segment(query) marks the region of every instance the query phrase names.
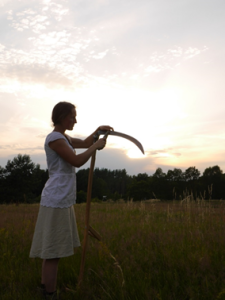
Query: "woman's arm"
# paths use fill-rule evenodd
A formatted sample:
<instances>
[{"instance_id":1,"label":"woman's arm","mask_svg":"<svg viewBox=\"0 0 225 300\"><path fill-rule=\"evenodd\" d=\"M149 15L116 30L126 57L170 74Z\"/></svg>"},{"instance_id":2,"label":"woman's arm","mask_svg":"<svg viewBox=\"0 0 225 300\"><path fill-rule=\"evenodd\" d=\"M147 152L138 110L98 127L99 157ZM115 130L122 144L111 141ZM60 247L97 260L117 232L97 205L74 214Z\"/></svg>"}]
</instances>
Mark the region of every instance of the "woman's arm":
<instances>
[{"instance_id":1,"label":"woman's arm","mask_svg":"<svg viewBox=\"0 0 225 300\"><path fill-rule=\"evenodd\" d=\"M49 147L53 150L61 157L70 164L75 167L79 167L86 163L90 157L91 157L95 150L104 148L106 144L106 139L102 138L103 139L100 139L89 147L86 151L80 154L76 155L73 151L69 146L67 142L63 139L59 139L49 143Z\"/></svg>"},{"instance_id":2,"label":"woman's arm","mask_svg":"<svg viewBox=\"0 0 225 300\"><path fill-rule=\"evenodd\" d=\"M83 140L75 138L74 138L67 136L69 138L72 145L74 149L83 148L89 148L92 144L93 146L94 138L93 136L98 132L96 131L102 130L111 131L109 130L114 130L111 126L105 125L101 126L99 126L92 134L85 139Z\"/></svg>"}]
</instances>

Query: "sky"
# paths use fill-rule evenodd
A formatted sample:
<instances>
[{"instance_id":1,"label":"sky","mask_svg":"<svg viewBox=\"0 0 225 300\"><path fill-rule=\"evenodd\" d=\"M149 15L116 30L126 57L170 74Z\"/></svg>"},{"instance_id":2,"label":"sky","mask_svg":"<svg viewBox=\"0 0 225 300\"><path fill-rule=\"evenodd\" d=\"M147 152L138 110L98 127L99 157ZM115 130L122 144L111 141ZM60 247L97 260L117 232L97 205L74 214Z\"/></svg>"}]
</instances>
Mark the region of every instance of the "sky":
<instances>
[{"instance_id":1,"label":"sky","mask_svg":"<svg viewBox=\"0 0 225 300\"><path fill-rule=\"evenodd\" d=\"M51 114L53 106L61 101L69 101L77 106L77 122L73 131L67 133L74 137L84 138L93 132L99 125L110 125L117 131L133 136L141 142L145 150L144 156L134 144L121 138L109 136L106 149L98 151L95 166L99 168L116 169L126 169L129 176L141 173L153 174L160 167L165 173L170 169L179 168L183 171L193 165L202 172L209 166L219 165L225 173L225 97L224 81L225 69L225 41L224 36L225 20L224 16L225 6L224 0L79 0L0 0L0 160L0 166L4 167L7 162L19 154L29 154L33 162L40 164L42 170L47 168L43 145L46 135L52 131ZM82 168L88 168L90 164L89 160Z\"/></svg>"}]
</instances>

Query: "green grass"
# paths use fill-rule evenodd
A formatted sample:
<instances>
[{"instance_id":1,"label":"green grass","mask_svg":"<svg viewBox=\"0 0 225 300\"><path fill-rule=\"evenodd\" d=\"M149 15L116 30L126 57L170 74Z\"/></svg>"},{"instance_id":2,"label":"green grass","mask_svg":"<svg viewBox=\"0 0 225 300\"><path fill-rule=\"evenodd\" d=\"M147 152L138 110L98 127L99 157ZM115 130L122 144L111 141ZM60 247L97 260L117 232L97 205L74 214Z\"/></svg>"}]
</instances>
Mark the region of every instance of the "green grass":
<instances>
[{"instance_id":1,"label":"green grass","mask_svg":"<svg viewBox=\"0 0 225 300\"><path fill-rule=\"evenodd\" d=\"M68 286L75 291L62 294L62 299L103 300L140 300L149 299L176 300L225 299L225 201L175 202L139 203L96 203L91 205L91 226L102 235L102 244L90 237L86 261L84 280L81 288L77 290L77 282L81 257L81 248L75 249L75 255L60 260L58 279L58 287ZM0 205L0 300L14 299L23 300L40 299L36 292L36 286L40 284L41 259L29 259L29 253L39 205ZM75 205L78 226L81 240L83 236L84 226L85 204Z\"/></svg>"}]
</instances>

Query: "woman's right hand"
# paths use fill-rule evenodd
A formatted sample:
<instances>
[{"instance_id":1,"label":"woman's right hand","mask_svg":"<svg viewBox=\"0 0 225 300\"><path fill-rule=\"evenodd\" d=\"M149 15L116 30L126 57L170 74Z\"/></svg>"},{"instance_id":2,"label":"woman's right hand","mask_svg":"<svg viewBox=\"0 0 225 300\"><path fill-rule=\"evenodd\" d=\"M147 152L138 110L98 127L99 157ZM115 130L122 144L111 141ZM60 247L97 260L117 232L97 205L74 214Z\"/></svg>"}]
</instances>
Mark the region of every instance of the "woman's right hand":
<instances>
[{"instance_id":1,"label":"woman's right hand","mask_svg":"<svg viewBox=\"0 0 225 300\"><path fill-rule=\"evenodd\" d=\"M99 140L95 142L95 145L97 150L101 150L105 147L106 143L106 139L104 138L103 138L99 139Z\"/></svg>"}]
</instances>

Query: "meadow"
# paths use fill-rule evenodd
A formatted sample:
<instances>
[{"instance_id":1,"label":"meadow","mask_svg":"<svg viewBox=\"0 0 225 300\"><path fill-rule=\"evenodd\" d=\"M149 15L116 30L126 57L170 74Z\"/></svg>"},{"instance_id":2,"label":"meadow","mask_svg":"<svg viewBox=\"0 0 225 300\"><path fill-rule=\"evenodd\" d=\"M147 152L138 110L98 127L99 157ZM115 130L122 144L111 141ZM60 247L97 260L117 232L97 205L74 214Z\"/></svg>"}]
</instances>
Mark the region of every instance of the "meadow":
<instances>
[{"instance_id":1,"label":"meadow","mask_svg":"<svg viewBox=\"0 0 225 300\"><path fill-rule=\"evenodd\" d=\"M61 260L59 265L58 288L63 290L66 285L70 290L61 294L61 299L104 300L173 300L225 299L225 201L191 201L187 199L182 201L162 202L148 202L92 203L91 210L91 226L98 231L102 238L102 243L90 237L86 261L84 278L82 286L78 289L77 284L81 255L81 247L75 250L75 255ZM0 205L0 300L14 299L21 300L41 299L35 289L40 284L41 260L29 258L29 252L39 205ZM76 204L75 209L81 241L83 236L84 228L85 204Z\"/></svg>"}]
</instances>

